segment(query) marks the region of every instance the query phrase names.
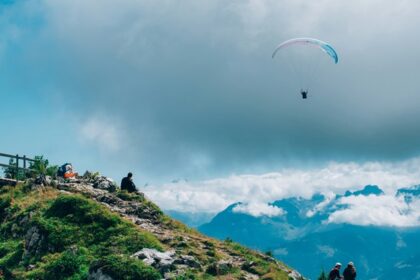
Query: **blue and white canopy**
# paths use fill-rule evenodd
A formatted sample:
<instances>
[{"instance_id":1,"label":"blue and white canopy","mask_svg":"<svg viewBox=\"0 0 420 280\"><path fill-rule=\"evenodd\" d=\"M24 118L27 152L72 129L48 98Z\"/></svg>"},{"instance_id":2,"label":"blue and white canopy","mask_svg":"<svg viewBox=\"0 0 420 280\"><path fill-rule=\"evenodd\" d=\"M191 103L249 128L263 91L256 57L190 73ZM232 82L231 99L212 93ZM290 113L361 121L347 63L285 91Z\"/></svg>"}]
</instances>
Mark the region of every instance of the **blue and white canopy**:
<instances>
[{"instance_id":1,"label":"blue and white canopy","mask_svg":"<svg viewBox=\"0 0 420 280\"><path fill-rule=\"evenodd\" d=\"M311 38L295 38L286 41L277 46L272 55L272 58L274 58L276 54L279 50L290 46L297 45L306 45L320 48L323 51L327 54L333 59L336 64L338 63L338 57L337 53L331 45L323 41L317 39Z\"/></svg>"}]
</instances>

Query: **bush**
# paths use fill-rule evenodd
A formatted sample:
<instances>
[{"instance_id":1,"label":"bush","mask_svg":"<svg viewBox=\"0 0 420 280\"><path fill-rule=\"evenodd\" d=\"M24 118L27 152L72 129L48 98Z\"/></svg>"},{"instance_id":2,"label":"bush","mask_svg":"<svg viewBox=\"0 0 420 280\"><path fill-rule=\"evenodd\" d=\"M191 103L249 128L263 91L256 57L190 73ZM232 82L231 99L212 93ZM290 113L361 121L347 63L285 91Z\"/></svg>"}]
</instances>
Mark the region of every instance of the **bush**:
<instances>
[{"instance_id":1,"label":"bush","mask_svg":"<svg viewBox=\"0 0 420 280\"><path fill-rule=\"evenodd\" d=\"M7 214L7 210L11 205L11 197L6 195L1 197L0 198L0 222L3 222Z\"/></svg>"},{"instance_id":2,"label":"bush","mask_svg":"<svg viewBox=\"0 0 420 280\"><path fill-rule=\"evenodd\" d=\"M35 156L34 161L30 161L28 168L31 170L15 169L16 163L15 158L9 158L9 165L13 167L4 167L3 169L5 178L23 180L30 178L34 178L39 175L50 176L54 177L57 174L58 166L55 165L51 166L49 165L49 161L42 156Z\"/></svg>"},{"instance_id":3,"label":"bush","mask_svg":"<svg viewBox=\"0 0 420 280\"><path fill-rule=\"evenodd\" d=\"M327 274L326 274L324 270L322 270L321 273L317 279L318 280L328 280Z\"/></svg>"},{"instance_id":4,"label":"bush","mask_svg":"<svg viewBox=\"0 0 420 280\"><path fill-rule=\"evenodd\" d=\"M23 252L23 246L22 242L18 241L3 241L0 245L0 266L8 267L9 268L18 266L22 256Z\"/></svg>"},{"instance_id":5,"label":"bush","mask_svg":"<svg viewBox=\"0 0 420 280\"><path fill-rule=\"evenodd\" d=\"M143 280L153 280L162 279L161 274L153 268L144 264L143 262L137 259L131 258L126 256L112 255L101 259L93 263L90 269L91 272L98 271L96 270L101 269L103 273L107 274L115 280L128 280L132 279Z\"/></svg>"},{"instance_id":6,"label":"bush","mask_svg":"<svg viewBox=\"0 0 420 280\"><path fill-rule=\"evenodd\" d=\"M87 250L85 249L77 250L79 249L69 249L58 255L56 259L50 262L44 267L45 273L43 279L48 280L69 279L67 278L76 279L82 279L87 277L88 271L89 258L87 254Z\"/></svg>"},{"instance_id":7,"label":"bush","mask_svg":"<svg viewBox=\"0 0 420 280\"><path fill-rule=\"evenodd\" d=\"M31 169L32 170L28 172L27 177L35 177L39 175L45 175L54 177L57 174L58 166L54 165L55 166L49 166L49 161L42 156L35 156L34 160L36 160L34 162L30 162L29 169Z\"/></svg>"}]
</instances>

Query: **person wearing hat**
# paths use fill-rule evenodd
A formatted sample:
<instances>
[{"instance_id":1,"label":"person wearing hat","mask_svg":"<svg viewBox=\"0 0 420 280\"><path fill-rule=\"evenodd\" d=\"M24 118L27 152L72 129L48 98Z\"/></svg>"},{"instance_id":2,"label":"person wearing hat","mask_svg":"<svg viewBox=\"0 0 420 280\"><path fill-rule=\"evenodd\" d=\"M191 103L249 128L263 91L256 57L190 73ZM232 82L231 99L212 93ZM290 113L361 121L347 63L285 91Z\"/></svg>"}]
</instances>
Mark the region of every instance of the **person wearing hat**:
<instances>
[{"instance_id":1,"label":"person wearing hat","mask_svg":"<svg viewBox=\"0 0 420 280\"><path fill-rule=\"evenodd\" d=\"M355 280L356 278L356 270L354 265L353 262L349 262L343 273L344 279L345 280Z\"/></svg>"},{"instance_id":2,"label":"person wearing hat","mask_svg":"<svg viewBox=\"0 0 420 280\"><path fill-rule=\"evenodd\" d=\"M341 263L336 263L336 264L332 270L330 271L328 279L329 280L343 279L342 275L341 277L340 275Z\"/></svg>"}]
</instances>

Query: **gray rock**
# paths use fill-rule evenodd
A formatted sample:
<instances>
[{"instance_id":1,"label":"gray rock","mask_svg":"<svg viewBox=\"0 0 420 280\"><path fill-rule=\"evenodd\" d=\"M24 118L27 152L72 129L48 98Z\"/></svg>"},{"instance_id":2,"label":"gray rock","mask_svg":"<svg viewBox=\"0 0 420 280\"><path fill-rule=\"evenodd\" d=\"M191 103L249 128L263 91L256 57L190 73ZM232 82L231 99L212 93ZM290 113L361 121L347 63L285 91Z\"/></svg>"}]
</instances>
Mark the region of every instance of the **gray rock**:
<instances>
[{"instance_id":1,"label":"gray rock","mask_svg":"<svg viewBox=\"0 0 420 280\"><path fill-rule=\"evenodd\" d=\"M137 258L141 260L146 264L152 266L157 269L161 272L164 273L173 269L174 268L175 256L175 251L160 252L155 249L145 248L141 250L132 255L132 257Z\"/></svg>"},{"instance_id":2,"label":"gray rock","mask_svg":"<svg viewBox=\"0 0 420 280\"><path fill-rule=\"evenodd\" d=\"M207 268L206 272L212 275L216 276L220 275L224 275L228 273L233 268L233 264L229 261L221 260L221 261L213 263Z\"/></svg>"},{"instance_id":3,"label":"gray rock","mask_svg":"<svg viewBox=\"0 0 420 280\"><path fill-rule=\"evenodd\" d=\"M93 186L94 188L99 189L105 190L109 192L115 192L117 188L117 186L115 182L110 178L102 176L101 176L94 178Z\"/></svg>"},{"instance_id":4,"label":"gray rock","mask_svg":"<svg viewBox=\"0 0 420 280\"><path fill-rule=\"evenodd\" d=\"M294 270L292 270L288 275L290 279L297 280L303 279L302 275L296 271Z\"/></svg>"},{"instance_id":5,"label":"gray rock","mask_svg":"<svg viewBox=\"0 0 420 280\"><path fill-rule=\"evenodd\" d=\"M100 268L95 271L92 271L89 273L88 280L114 280L113 278L108 275L104 273L103 272L101 268Z\"/></svg>"},{"instance_id":6,"label":"gray rock","mask_svg":"<svg viewBox=\"0 0 420 280\"><path fill-rule=\"evenodd\" d=\"M43 252L42 251L46 249L45 238L38 227L32 226L27 232L25 236L25 244L23 258L24 259L39 255Z\"/></svg>"},{"instance_id":7,"label":"gray rock","mask_svg":"<svg viewBox=\"0 0 420 280\"><path fill-rule=\"evenodd\" d=\"M199 261L197 261L195 257L187 255L182 255L175 259L174 264L185 265L192 268L201 268L201 265Z\"/></svg>"}]
</instances>

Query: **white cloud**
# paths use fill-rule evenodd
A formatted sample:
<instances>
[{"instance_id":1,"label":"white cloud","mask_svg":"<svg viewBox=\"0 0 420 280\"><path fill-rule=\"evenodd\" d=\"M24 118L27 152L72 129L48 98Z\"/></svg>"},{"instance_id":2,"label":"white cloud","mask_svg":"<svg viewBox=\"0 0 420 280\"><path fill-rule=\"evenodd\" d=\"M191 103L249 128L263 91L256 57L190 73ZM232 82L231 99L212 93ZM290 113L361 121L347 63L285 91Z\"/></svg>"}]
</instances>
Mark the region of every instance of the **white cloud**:
<instances>
[{"instance_id":1,"label":"white cloud","mask_svg":"<svg viewBox=\"0 0 420 280\"><path fill-rule=\"evenodd\" d=\"M367 196L351 196L341 198L339 202L341 204L348 205L348 208L334 212L329 216L328 223L346 223L365 226L369 225L380 226L390 226L403 227L420 226L420 200L417 200L410 204L405 202L403 197L396 197L392 195L384 195L380 196L371 195Z\"/></svg>"},{"instance_id":2,"label":"white cloud","mask_svg":"<svg viewBox=\"0 0 420 280\"><path fill-rule=\"evenodd\" d=\"M319 251L328 257L333 257L335 255L336 251L335 249L329 246L325 245L319 245L317 246Z\"/></svg>"},{"instance_id":3,"label":"white cloud","mask_svg":"<svg viewBox=\"0 0 420 280\"><path fill-rule=\"evenodd\" d=\"M306 216L309 218L313 216L317 213L321 211L334 199L335 195L334 193L330 192L328 193L324 193L325 199L314 207L314 208L308 211L307 210Z\"/></svg>"},{"instance_id":4,"label":"white cloud","mask_svg":"<svg viewBox=\"0 0 420 280\"><path fill-rule=\"evenodd\" d=\"M294 169L286 169L276 172L258 175L232 175L228 177L203 181L191 182L186 181L150 186L145 189L146 193L154 200L165 209L195 212L199 211L208 212L219 212L229 205L238 202L248 203L252 202L267 203L284 198L297 196L306 198L310 198L314 193L322 193L328 196L343 193L347 190L357 190L369 184L377 184L386 194L393 195L398 188L411 186L420 182L420 171L418 167L420 163L420 157L409 160L395 163L381 162L370 162L362 164L350 163L339 163L333 162L323 167L306 170Z\"/></svg>"},{"instance_id":5,"label":"white cloud","mask_svg":"<svg viewBox=\"0 0 420 280\"><path fill-rule=\"evenodd\" d=\"M189 212L220 212L233 203L241 202L245 204L235 209L255 216L282 214L279 210L269 206L268 203L287 197L301 197L308 198L317 193L323 193L328 199L306 214L310 216L321 209L337 194L342 194L348 190L352 191L360 189L369 184L377 184L386 194L381 196L353 196L341 198L338 203L348 205L347 209L340 210L332 214L328 222L333 223L347 223L363 225L404 226L420 225L420 201L415 201L408 206L402 197L397 199L394 195L397 189L414 185L420 183L419 157L409 160L396 163L380 162L370 162L362 164L350 163L331 163L324 167L309 170L287 169L271 173L259 175L233 175L229 177L197 182L190 182L184 181L154 186L148 186L144 190L147 195L165 209Z\"/></svg>"},{"instance_id":6,"label":"white cloud","mask_svg":"<svg viewBox=\"0 0 420 280\"><path fill-rule=\"evenodd\" d=\"M92 116L81 123L79 133L82 141L86 142L93 145L97 147L101 150L107 152L116 152L120 149L121 145L122 137L123 132L120 126L113 120L109 118L101 116Z\"/></svg>"},{"instance_id":7,"label":"white cloud","mask_svg":"<svg viewBox=\"0 0 420 280\"><path fill-rule=\"evenodd\" d=\"M281 208L271 205L264 203L260 203L254 202L252 203L240 204L236 206L232 209L232 211L238 213L242 213L250 215L254 217L258 217L265 216L269 217L280 216L285 214L285 211Z\"/></svg>"}]
</instances>

